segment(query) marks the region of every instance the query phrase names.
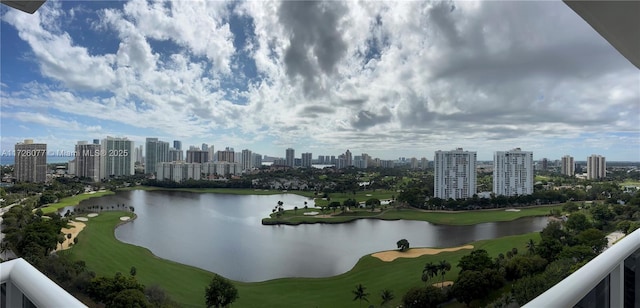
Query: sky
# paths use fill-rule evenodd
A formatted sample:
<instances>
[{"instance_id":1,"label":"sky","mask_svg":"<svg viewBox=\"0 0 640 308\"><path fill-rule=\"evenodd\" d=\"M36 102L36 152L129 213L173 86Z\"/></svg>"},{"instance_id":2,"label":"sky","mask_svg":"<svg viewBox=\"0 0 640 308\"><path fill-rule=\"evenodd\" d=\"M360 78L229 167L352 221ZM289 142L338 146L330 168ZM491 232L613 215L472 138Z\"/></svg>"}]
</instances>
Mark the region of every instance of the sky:
<instances>
[{"instance_id":1,"label":"sky","mask_svg":"<svg viewBox=\"0 0 640 308\"><path fill-rule=\"evenodd\" d=\"M479 160L491 160L494 152L517 148L533 152L535 159L557 159L566 154L581 160L592 154L604 155L608 161L640 161L640 72L562 1L428 1L327 1L256 1L234 2L212 1L47 1L34 15L0 6L0 121L0 148L4 154L25 138L47 144L49 151L72 151L77 141L126 136L140 146L148 136L166 141L181 140L184 147L206 143L217 148L249 149L263 155L284 156L286 148L318 155L338 155L348 149L355 154L365 153L384 159L434 157L434 151L459 148L477 152Z\"/></svg>"}]
</instances>

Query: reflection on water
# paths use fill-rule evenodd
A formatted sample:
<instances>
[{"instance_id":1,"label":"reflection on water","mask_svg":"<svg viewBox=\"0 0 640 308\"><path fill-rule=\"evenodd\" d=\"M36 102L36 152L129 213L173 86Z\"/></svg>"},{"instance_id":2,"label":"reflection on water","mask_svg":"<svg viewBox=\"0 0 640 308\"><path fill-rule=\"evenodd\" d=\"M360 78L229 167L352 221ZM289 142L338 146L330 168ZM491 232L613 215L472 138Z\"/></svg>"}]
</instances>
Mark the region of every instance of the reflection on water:
<instances>
[{"instance_id":1,"label":"reflection on water","mask_svg":"<svg viewBox=\"0 0 640 308\"><path fill-rule=\"evenodd\" d=\"M344 224L319 224L292 226L263 226L260 220L269 214L278 201L283 201L287 210L297 206L302 209L306 200L311 207L313 201L304 197L290 194L264 196L248 195L204 194L160 191L130 191L95 199L84 200L80 205L98 205L109 206L117 203L134 206L138 219L117 228L115 233L118 240L148 248L155 254L161 257L215 272L232 279L242 281L260 281L284 277L325 277L343 273L352 268L360 257L377 251L395 249L397 240L407 238L412 247L451 247L479 240L538 231L545 227L548 220L543 217L522 219L510 222L488 223L469 226L446 226L417 221L402 221L360 220Z\"/></svg>"}]
</instances>

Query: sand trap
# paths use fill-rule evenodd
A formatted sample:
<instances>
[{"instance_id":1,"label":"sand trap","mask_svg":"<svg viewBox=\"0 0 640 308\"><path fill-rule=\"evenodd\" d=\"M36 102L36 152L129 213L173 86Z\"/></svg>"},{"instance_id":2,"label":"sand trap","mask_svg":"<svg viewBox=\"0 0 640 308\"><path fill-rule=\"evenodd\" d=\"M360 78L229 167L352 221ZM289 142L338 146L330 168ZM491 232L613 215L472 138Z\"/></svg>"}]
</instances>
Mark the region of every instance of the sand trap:
<instances>
[{"instance_id":1,"label":"sand trap","mask_svg":"<svg viewBox=\"0 0 640 308\"><path fill-rule=\"evenodd\" d=\"M319 214L319 212L311 211L313 212L306 212L302 215L309 216L315 216Z\"/></svg>"},{"instance_id":2,"label":"sand trap","mask_svg":"<svg viewBox=\"0 0 640 308\"><path fill-rule=\"evenodd\" d=\"M407 251L401 252L397 250L385 251L372 254L372 256L377 258L383 261L388 262L392 261L398 258L414 258L419 257L425 255L434 255L443 252L452 252L464 249L472 249L475 247L472 245L466 245L464 246L438 249L434 248L411 248Z\"/></svg>"},{"instance_id":3,"label":"sand trap","mask_svg":"<svg viewBox=\"0 0 640 308\"><path fill-rule=\"evenodd\" d=\"M84 222L88 221L88 218L86 217L77 217L74 219L78 221L82 221Z\"/></svg>"},{"instance_id":4,"label":"sand trap","mask_svg":"<svg viewBox=\"0 0 640 308\"><path fill-rule=\"evenodd\" d=\"M130 217L126 216L122 216L124 217L120 217L121 222L122 221L126 221L130 220Z\"/></svg>"},{"instance_id":5,"label":"sand trap","mask_svg":"<svg viewBox=\"0 0 640 308\"><path fill-rule=\"evenodd\" d=\"M507 209L504 211L511 212L519 212L522 210L518 209Z\"/></svg>"},{"instance_id":6,"label":"sand trap","mask_svg":"<svg viewBox=\"0 0 640 308\"><path fill-rule=\"evenodd\" d=\"M72 226L74 227L70 228L61 228L61 232L63 233L65 237L65 241L63 243L61 248L59 242L56 248L56 251L62 250L70 248L69 244L72 243L77 236L83 229L86 225L84 223L75 221L71 221L67 223ZM71 239L66 238L67 234L71 234L72 235Z\"/></svg>"},{"instance_id":7,"label":"sand trap","mask_svg":"<svg viewBox=\"0 0 640 308\"><path fill-rule=\"evenodd\" d=\"M449 286L453 285L453 281L445 281L441 283L442 282L440 282L432 284L433 286L441 288L444 286Z\"/></svg>"},{"instance_id":8,"label":"sand trap","mask_svg":"<svg viewBox=\"0 0 640 308\"><path fill-rule=\"evenodd\" d=\"M98 216L98 213L90 213L86 215L88 216L86 217L90 217L90 218Z\"/></svg>"}]
</instances>

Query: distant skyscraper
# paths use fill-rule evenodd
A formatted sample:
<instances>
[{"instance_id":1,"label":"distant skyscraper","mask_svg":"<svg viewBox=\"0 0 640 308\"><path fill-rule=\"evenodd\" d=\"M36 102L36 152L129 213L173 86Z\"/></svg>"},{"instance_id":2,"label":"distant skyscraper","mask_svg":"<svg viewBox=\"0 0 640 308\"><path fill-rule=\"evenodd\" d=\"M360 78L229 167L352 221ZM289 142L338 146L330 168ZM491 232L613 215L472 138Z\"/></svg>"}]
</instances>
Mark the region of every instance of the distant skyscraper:
<instances>
[{"instance_id":1,"label":"distant skyscraper","mask_svg":"<svg viewBox=\"0 0 640 308\"><path fill-rule=\"evenodd\" d=\"M606 177L606 164L605 157L600 155L594 155L587 157L587 179L600 179Z\"/></svg>"},{"instance_id":2,"label":"distant skyscraper","mask_svg":"<svg viewBox=\"0 0 640 308\"><path fill-rule=\"evenodd\" d=\"M169 151L169 161L172 162L184 161L184 152L181 150L173 148L170 148Z\"/></svg>"},{"instance_id":3,"label":"distant skyscraper","mask_svg":"<svg viewBox=\"0 0 640 308\"><path fill-rule=\"evenodd\" d=\"M33 143L32 139L27 139L22 143L15 144L15 158L14 170L17 183L18 182L46 182L47 162L46 160L47 148L46 144Z\"/></svg>"},{"instance_id":4,"label":"distant skyscraper","mask_svg":"<svg viewBox=\"0 0 640 308\"><path fill-rule=\"evenodd\" d=\"M287 148L286 151L286 165L289 167L294 167L295 150L292 148Z\"/></svg>"},{"instance_id":5,"label":"distant skyscraper","mask_svg":"<svg viewBox=\"0 0 640 308\"><path fill-rule=\"evenodd\" d=\"M570 176L574 176L575 174L575 166L574 159L572 156L566 155L562 157L561 162L561 173L564 175Z\"/></svg>"},{"instance_id":6,"label":"distant skyscraper","mask_svg":"<svg viewBox=\"0 0 640 308\"><path fill-rule=\"evenodd\" d=\"M301 163L301 167L304 168L311 168L312 166L312 153L302 153L301 158L302 159Z\"/></svg>"},{"instance_id":7,"label":"distant skyscraper","mask_svg":"<svg viewBox=\"0 0 640 308\"><path fill-rule=\"evenodd\" d=\"M244 149L241 153L241 162L242 170L250 170L253 166L253 156L252 151L248 149Z\"/></svg>"},{"instance_id":8,"label":"distant skyscraper","mask_svg":"<svg viewBox=\"0 0 640 308\"><path fill-rule=\"evenodd\" d=\"M161 141L156 138L146 138L146 143L145 147L146 151L145 160L145 174L152 174L156 173L157 169L157 164L161 162L168 162L169 158L169 143L167 142Z\"/></svg>"},{"instance_id":9,"label":"distant skyscraper","mask_svg":"<svg viewBox=\"0 0 640 308\"><path fill-rule=\"evenodd\" d=\"M175 148L177 150L182 150L182 142L178 140L174 140L173 143L173 148Z\"/></svg>"},{"instance_id":10,"label":"distant skyscraper","mask_svg":"<svg viewBox=\"0 0 640 308\"><path fill-rule=\"evenodd\" d=\"M208 151L197 149L190 149L186 151L186 162L189 163L204 163L209 161L208 155L209 153Z\"/></svg>"},{"instance_id":11,"label":"distant skyscraper","mask_svg":"<svg viewBox=\"0 0 640 308\"><path fill-rule=\"evenodd\" d=\"M436 151L434 159L435 173L434 186L434 196L443 199L460 199L469 198L476 194L476 166L477 156L476 152L465 151L461 148L450 151Z\"/></svg>"},{"instance_id":12,"label":"distant skyscraper","mask_svg":"<svg viewBox=\"0 0 640 308\"><path fill-rule=\"evenodd\" d=\"M126 176L135 174L134 149L134 142L125 138L116 138L107 136L107 138L102 140L101 148L103 155L101 159L101 174L103 178L114 176Z\"/></svg>"},{"instance_id":13,"label":"distant skyscraper","mask_svg":"<svg viewBox=\"0 0 640 308\"><path fill-rule=\"evenodd\" d=\"M533 154L529 151L522 151L519 147L510 151L498 151L494 153L493 188L494 194L508 196L525 195L529 195L533 193L534 170L533 169Z\"/></svg>"},{"instance_id":14,"label":"distant skyscraper","mask_svg":"<svg viewBox=\"0 0 640 308\"><path fill-rule=\"evenodd\" d=\"M214 146L213 144L208 147L208 151L209 155L208 156L209 162L213 162L215 160L214 155L215 157L215 151Z\"/></svg>"},{"instance_id":15,"label":"distant skyscraper","mask_svg":"<svg viewBox=\"0 0 640 308\"><path fill-rule=\"evenodd\" d=\"M235 160L235 153L233 149L228 147L223 151L217 151L217 161L224 162L228 162L233 163Z\"/></svg>"},{"instance_id":16,"label":"distant skyscraper","mask_svg":"<svg viewBox=\"0 0 640 308\"><path fill-rule=\"evenodd\" d=\"M417 158L413 157L410 160L410 165L412 169L418 169L418 162Z\"/></svg>"},{"instance_id":17,"label":"distant skyscraper","mask_svg":"<svg viewBox=\"0 0 640 308\"><path fill-rule=\"evenodd\" d=\"M208 151L208 144L204 143L202 143L201 150L204 151Z\"/></svg>"},{"instance_id":18,"label":"distant skyscraper","mask_svg":"<svg viewBox=\"0 0 640 308\"><path fill-rule=\"evenodd\" d=\"M420 161L420 168L423 169L427 169L428 165L428 161L427 158L423 157L422 157Z\"/></svg>"},{"instance_id":19,"label":"distant skyscraper","mask_svg":"<svg viewBox=\"0 0 640 308\"><path fill-rule=\"evenodd\" d=\"M100 144L89 144L85 141L79 141L75 147L76 156L74 160L74 171L76 176L81 177L90 178L92 181L97 182L101 181L104 176L102 169L102 160L107 154L103 152Z\"/></svg>"},{"instance_id":20,"label":"distant skyscraper","mask_svg":"<svg viewBox=\"0 0 640 308\"><path fill-rule=\"evenodd\" d=\"M345 153L345 160L346 166L353 166L353 160L352 153L347 149Z\"/></svg>"}]
</instances>

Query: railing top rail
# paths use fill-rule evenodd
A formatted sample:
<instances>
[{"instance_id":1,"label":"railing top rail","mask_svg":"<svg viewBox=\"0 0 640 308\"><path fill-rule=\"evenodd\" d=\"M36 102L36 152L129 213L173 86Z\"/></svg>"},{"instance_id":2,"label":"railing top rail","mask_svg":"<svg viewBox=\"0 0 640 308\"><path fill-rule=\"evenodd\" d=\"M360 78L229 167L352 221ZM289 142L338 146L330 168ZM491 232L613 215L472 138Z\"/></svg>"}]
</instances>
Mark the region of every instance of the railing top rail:
<instances>
[{"instance_id":1,"label":"railing top rail","mask_svg":"<svg viewBox=\"0 0 640 308\"><path fill-rule=\"evenodd\" d=\"M625 237L589 262L572 274L542 294L523 306L523 308L552 307L572 307L576 304L594 288L598 285L599 282L612 272L615 267L620 265L624 260L637 250L640 249L640 228Z\"/></svg>"},{"instance_id":2,"label":"railing top rail","mask_svg":"<svg viewBox=\"0 0 640 308\"><path fill-rule=\"evenodd\" d=\"M85 305L67 292L22 258L16 259L0 263L0 283L10 282L18 288L32 303L38 307L86 307Z\"/></svg>"}]
</instances>

